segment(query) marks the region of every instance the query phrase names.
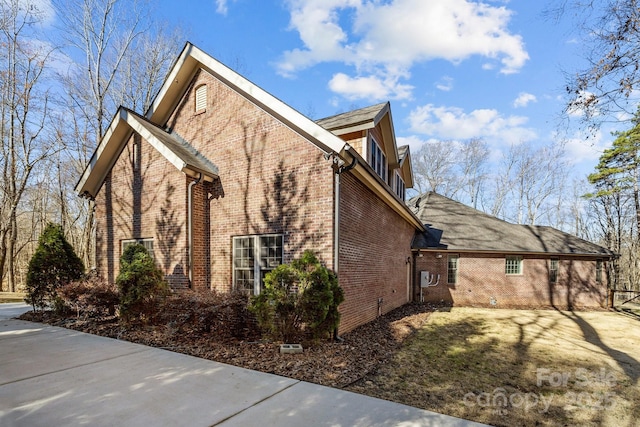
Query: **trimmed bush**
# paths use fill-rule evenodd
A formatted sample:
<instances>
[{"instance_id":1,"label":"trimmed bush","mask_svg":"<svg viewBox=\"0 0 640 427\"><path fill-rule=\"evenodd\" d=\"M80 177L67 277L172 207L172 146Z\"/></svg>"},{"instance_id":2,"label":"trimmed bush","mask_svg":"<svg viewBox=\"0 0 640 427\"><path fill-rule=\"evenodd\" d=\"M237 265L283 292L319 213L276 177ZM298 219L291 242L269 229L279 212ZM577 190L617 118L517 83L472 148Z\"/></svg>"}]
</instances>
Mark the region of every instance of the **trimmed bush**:
<instances>
[{"instance_id":1,"label":"trimmed bush","mask_svg":"<svg viewBox=\"0 0 640 427\"><path fill-rule=\"evenodd\" d=\"M82 261L76 254L72 247L65 238L62 226L50 223L45 228L39 239L38 246L29 263L26 284L27 296L24 301L33 306L34 310L39 309L43 310L48 307L52 306L57 309L63 308L58 297L58 291L62 286L75 280L80 279L84 271L84 266Z\"/></svg>"},{"instance_id":2,"label":"trimmed bush","mask_svg":"<svg viewBox=\"0 0 640 427\"><path fill-rule=\"evenodd\" d=\"M259 337L255 316L248 311L248 295L243 292L219 293L208 290L181 290L167 298L155 323L165 325L176 333L188 333L193 330L210 333L220 339L254 339Z\"/></svg>"},{"instance_id":3,"label":"trimmed bush","mask_svg":"<svg viewBox=\"0 0 640 427\"><path fill-rule=\"evenodd\" d=\"M252 298L249 309L256 314L258 323L265 332L277 339L287 342L304 337L315 339L326 338L337 331L340 318L337 306L344 301L344 294L334 273L322 265L312 251L305 251L301 258L280 266L265 275L264 286L261 294Z\"/></svg>"},{"instance_id":4,"label":"trimmed bush","mask_svg":"<svg viewBox=\"0 0 640 427\"><path fill-rule=\"evenodd\" d=\"M59 291L59 296L65 306L75 310L78 317L82 314L86 316L105 315L114 315L119 301L119 294L116 286L108 282L93 272L80 280L69 283L62 286Z\"/></svg>"},{"instance_id":5,"label":"trimmed bush","mask_svg":"<svg viewBox=\"0 0 640 427\"><path fill-rule=\"evenodd\" d=\"M120 272L116 279L120 297L120 316L123 321L128 322L137 317L145 323L152 322L158 309L157 305L170 293L169 288L164 278L163 272L157 268L153 259L149 254L144 246L139 244L127 246L120 259Z\"/></svg>"}]
</instances>

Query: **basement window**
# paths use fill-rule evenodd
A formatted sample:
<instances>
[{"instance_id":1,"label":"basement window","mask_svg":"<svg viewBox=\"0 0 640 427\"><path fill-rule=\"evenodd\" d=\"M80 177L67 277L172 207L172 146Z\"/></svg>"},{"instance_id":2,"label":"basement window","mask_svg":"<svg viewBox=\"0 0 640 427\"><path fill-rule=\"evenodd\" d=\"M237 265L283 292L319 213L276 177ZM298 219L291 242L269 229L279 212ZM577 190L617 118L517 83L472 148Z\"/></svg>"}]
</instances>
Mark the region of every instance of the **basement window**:
<instances>
[{"instance_id":1,"label":"basement window","mask_svg":"<svg viewBox=\"0 0 640 427\"><path fill-rule=\"evenodd\" d=\"M235 289L240 290L247 291L255 295L259 294L263 285L263 281L266 274L274 269L283 262L283 235L277 234L272 235L261 235L233 237L233 283Z\"/></svg>"}]
</instances>

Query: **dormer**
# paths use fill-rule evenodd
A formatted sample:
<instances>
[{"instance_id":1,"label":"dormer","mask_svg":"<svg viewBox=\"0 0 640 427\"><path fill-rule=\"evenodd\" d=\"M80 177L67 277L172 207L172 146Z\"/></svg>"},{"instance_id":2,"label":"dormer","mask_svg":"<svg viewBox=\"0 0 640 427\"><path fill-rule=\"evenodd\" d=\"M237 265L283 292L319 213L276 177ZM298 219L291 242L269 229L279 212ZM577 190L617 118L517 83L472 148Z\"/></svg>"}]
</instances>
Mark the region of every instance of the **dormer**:
<instances>
[{"instance_id":1,"label":"dormer","mask_svg":"<svg viewBox=\"0 0 640 427\"><path fill-rule=\"evenodd\" d=\"M401 152L397 149L389 101L330 117L316 121L317 123L345 141L365 160L372 170L400 199L404 200L404 189L413 187L413 182L409 150L406 145Z\"/></svg>"}]
</instances>

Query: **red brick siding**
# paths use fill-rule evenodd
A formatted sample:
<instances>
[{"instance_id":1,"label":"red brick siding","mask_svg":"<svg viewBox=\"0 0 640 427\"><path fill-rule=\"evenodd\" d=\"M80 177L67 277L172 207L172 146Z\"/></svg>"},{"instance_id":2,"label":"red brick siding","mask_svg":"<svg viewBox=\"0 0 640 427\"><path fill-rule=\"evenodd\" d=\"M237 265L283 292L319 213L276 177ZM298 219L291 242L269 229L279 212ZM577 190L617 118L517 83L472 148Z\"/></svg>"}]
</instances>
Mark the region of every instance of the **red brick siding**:
<instances>
[{"instance_id":1,"label":"red brick siding","mask_svg":"<svg viewBox=\"0 0 640 427\"><path fill-rule=\"evenodd\" d=\"M341 307L342 317L340 330L345 332L376 318L378 314L378 299L383 298L381 312L385 313L406 303L408 299L407 290L407 259L411 257L410 245L415 229L351 174L347 172L340 175L339 268L339 281L345 292L345 301Z\"/></svg>"},{"instance_id":2,"label":"red brick siding","mask_svg":"<svg viewBox=\"0 0 640 427\"><path fill-rule=\"evenodd\" d=\"M419 298L420 270L441 275L440 285L423 289L424 300L438 303L442 302L458 306L492 306L491 301L495 301L497 307L515 307L526 308L549 307L567 308L571 306L576 307L604 307L606 303L606 278L603 271L603 284L597 284L595 278L595 259L588 259L577 257L560 257L558 280L556 284L549 284L549 257L523 256L523 275L505 275L505 255L459 253L457 284L447 284L447 252L441 252L443 258L437 258L435 252L423 252L421 257L416 257L416 283L415 296Z\"/></svg>"},{"instance_id":3,"label":"red brick siding","mask_svg":"<svg viewBox=\"0 0 640 427\"><path fill-rule=\"evenodd\" d=\"M153 238L156 263L166 274L172 284L180 286L186 284L187 263L186 242L186 177L172 165L149 144L137 136L132 136L107 178L96 199L97 269L102 276L113 282L119 271L119 258L121 254L121 242L128 239ZM134 167L135 157L135 144L139 145L138 165Z\"/></svg>"},{"instance_id":4,"label":"red brick siding","mask_svg":"<svg viewBox=\"0 0 640 427\"><path fill-rule=\"evenodd\" d=\"M232 236L274 233L283 233L285 263L308 249L314 250L328 267L333 268L332 248L333 236L333 174L330 162L324 159L319 149L258 107L204 71L196 73L191 86L168 123L173 129L219 168L220 181L215 183L208 191L213 198L207 205L203 191L197 202L204 213L208 210L209 214L197 219L201 224L209 219L209 261L206 251L201 248L207 238L198 240L197 269L206 274L207 268L211 277L210 282L196 281L196 287L211 287L220 291L230 291L232 286ZM207 111L194 115L194 88L206 83L208 90ZM206 236L206 232L200 230L199 235Z\"/></svg>"}]
</instances>

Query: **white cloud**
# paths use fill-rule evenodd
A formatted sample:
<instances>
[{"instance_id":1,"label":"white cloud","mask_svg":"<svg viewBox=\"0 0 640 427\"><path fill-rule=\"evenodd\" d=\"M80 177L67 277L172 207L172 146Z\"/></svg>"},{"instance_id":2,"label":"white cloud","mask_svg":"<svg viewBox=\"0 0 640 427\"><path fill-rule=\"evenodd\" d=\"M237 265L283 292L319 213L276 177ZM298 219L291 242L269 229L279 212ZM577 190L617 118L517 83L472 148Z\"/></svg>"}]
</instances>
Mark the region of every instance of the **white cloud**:
<instances>
[{"instance_id":1,"label":"white cloud","mask_svg":"<svg viewBox=\"0 0 640 427\"><path fill-rule=\"evenodd\" d=\"M457 107L436 106L428 104L412 111L409 116L410 127L412 131L427 135L433 138L464 140L471 138L482 138L489 144L493 146L508 146L514 144L518 144L536 139L538 134L532 129L525 126L529 119L523 116L503 116L495 109L477 109L468 113Z\"/></svg>"},{"instance_id":2,"label":"white cloud","mask_svg":"<svg viewBox=\"0 0 640 427\"><path fill-rule=\"evenodd\" d=\"M512 12L506 8L465 0L395 0L383 2L375 0L288 0L287 5L291 11L290 28L299 33L303 47L286 51L278 65L279 74L290 76L300 70L322 62L338 61L355 67L358 75L368 74L377 76L382 72L391 79L408 78L410 69L415 63L436 59L443 59L456 63L476 55L490 59L490 64L499 63L501 73L507 74L517 72L529 58L521 37L510 33L507 28Z\"/></svg>"},{"instance_id":3,"label":"white cloud","mask_svg":"<svg viewBox=\"0 0 640 427\"><path fill-rule=\"evenodd\" d=\"M376 76L360 77L351 77L343 73L337 73L332 78L329 83L330 90L341 95L346 98L351 100L364 99L372 100L391 99L409 99L411 96L412 86L405 84L399 84L397 78L381 78Z\"/></svg>"},{"instance_id":4,"label":"white cloud","mask_svg":"<svg viewBox=\"0 0 640 427\"><path fill-rule=\"evenodd\" d=\"M598 131L588 136L581 133L577 133L571 138L565 139L565 146L566 156L572 164L578 164L585 163L591 166L596 164L603 151L611 146L611 140L604 140L602 131ZM587 170L588 174L593 170Z\"/></svg>"},{"instance_id":5,"label":"white cloud","mask_svg":"<svg viewBox=\"0 0 640 427\"><path fill-rule=\"evenodd\" d=\"M453 87L454 79L448 76L443 76L435 85L437 89L447 92L453 89Z\"/></svg>"},{"instance_id":6,"label":"white cloud","mask_svg":"<svg viewBox=\"0 0 640 427\"><path fill-rule=\"evenodd\" d=\"M216 6L216 12L218 13L226 16L228 12L228 0L215 0ZM232 2L236 0L231 0Z\"/></svg>"},{"instance_id":7,"label":"white cloud","mask_svg":"<svg viewBox=\"0 0 640 427\"><path fill-rule=\"evenodd\" d=\"M533 102L537 102L537 97L534 95L529 93L523 92L521 92L515 100L514 99L513 105L515 108L526 107L529 103Z\"/></svg>"}]
</instances>

